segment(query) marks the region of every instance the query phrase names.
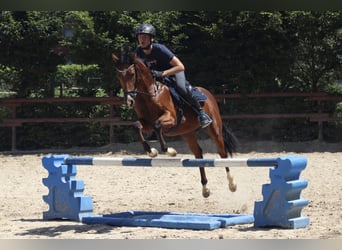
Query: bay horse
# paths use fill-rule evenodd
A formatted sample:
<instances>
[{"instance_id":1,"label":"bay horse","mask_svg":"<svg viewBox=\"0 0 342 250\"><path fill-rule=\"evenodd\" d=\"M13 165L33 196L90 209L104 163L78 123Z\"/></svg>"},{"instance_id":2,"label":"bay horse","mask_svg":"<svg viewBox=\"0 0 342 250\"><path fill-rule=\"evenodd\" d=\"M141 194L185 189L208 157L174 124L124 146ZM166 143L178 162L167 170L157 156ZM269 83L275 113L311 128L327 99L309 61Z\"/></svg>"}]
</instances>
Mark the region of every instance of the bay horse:
<instances>
[{"instance_id":1,"label":"bay horse","mask_svg":"<svg viewBox=\"0 0 342 250\"><path fill-rule=\"evenodd\" d=\"M168 147L163 136L181 136L189 148L196 158L203 158L203 152L198 142L196 134L200 128L200 124L194 111L187 104L183 108L182 120L177 118L177 103L173 101L169 88L164 84L159 82L154 79L150 70L141 59L138 58L135 53L127 54L118 54L112 53L112 57L119 81L122 89L124 93L124 97L127 105L134 108L138 119L135 125L138 130L139 139L142 144L144 149L150 157L155 157L159 154L155 148L151 148L145 139L143 134L156 132L162 151L170 156L176 156L177 153L175 149ZM216 146L217 151L221 158L227 158L228 154L232 157L233 153L236 152L237 140L231 131L223 124L216 99L207 89L198 86L197 88L207 97L203 104L203 110L211 117L212 122L209 126L205 128ZM199 167L202 187L202 193L203 197L209 197L211 191L207 187L207 179L204 167ZM232 192L236 192L236 185L228 167L225 167L229 186L229 188Z\"/></svg>"}]
</instances>

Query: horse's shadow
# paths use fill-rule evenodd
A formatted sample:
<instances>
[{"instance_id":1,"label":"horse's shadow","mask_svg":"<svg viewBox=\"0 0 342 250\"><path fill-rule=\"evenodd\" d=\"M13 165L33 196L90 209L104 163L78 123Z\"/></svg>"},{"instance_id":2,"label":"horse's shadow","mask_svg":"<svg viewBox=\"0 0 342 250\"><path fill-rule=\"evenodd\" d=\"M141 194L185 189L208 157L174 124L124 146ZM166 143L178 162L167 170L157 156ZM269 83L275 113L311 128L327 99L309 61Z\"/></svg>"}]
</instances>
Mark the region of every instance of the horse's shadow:
<instances>
[{"instance_id":1,"label":"horse's shadow","mask_svg":"<svg viewBox=\"0 0 342 250\"><path fill-rule=\"evenodd\" d=\"M73 221L60 219L61 220L53 220L50 222L62 221L70 221L71 225L50 226L40 227L32 229L29 229L25 231L15 234L19 236L24 236L28 235L33 236L44 236L53 238L63 234L63 233L70 232L77 234L78 233L83 233L90 232L93 234L104 234L109 232L115 228L115 227L102 224L89 225L85 224L77 224ZM50 221L44 221L41 219L22 219L19 221L32 222L43 222L48 224L49 222Z\"/></svg>"},{"instance_id":2,"label":"horse's shadow","mask_svg":"<svg viewBox=\"0 0 342 250\"><path fill-rule=\"evenodd\" d=\"M78 233L85 233L100 234L104 234L108 233L119 226L115 226L103 224L96 224L92 225L84 224L77 224L73 221L61 219L58 220L54 220L50 222L63 221L69 221L73 224L67 225L41 227L27 230L23 232L15 234L19 236L24 236L28 235L33 236L44 236L53 238L63 234L63 233L70 232L77 234ZM248 226L244 225L247 227L242 227L237 229L238 231L243 232L251 232L264 231L266 232L271 230L273 228L257 228L252 226ZM22 219L19 221L32 222L43 222L47 223L50 221L44 221L40 219ZM230 227L225 228L228 230Z\"/></svg>"},{"instance_id":3,"label":"horse's shadow","mask_svg":"<svg viewBox=\"0 0 342 250\"><path fill-rule=\"evenodd\" d=\"M274 229L282 229L284 228L276 227L257 227L252 226L248 227L242 227L237 229L238 231L243 232L258 232L262 231L266 232L271 230Z\"/></svg>"}]
</instances>

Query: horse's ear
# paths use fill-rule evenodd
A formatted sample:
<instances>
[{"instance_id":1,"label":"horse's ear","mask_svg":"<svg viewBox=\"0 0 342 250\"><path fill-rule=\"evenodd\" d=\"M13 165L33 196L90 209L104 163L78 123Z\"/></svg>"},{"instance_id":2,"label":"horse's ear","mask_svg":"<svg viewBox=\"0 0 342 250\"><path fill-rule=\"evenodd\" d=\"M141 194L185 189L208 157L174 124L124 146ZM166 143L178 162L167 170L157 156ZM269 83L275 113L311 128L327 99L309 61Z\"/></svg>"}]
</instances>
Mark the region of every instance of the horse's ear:
<instances>
[{"instance_id":1,"label":"horse's ear","mask_svg":"<svg viewBox=\"0 0 342 250\"><path fill-rule=\"evenodd\" d=\"M144 64L143 60L141 58L140 59L136 53L132 53L131 56L131 60L135 63L139 63Z\"/></svg>"},{"instance_id":2,"label":"horse's ear","mask_svg":"<svg viewBox=\"0 0 342 250\"><path fill-rule=\"evenodd\" d=\"M116 54L112 53L112 58L115 63L118 63L119 59Z\"/></svg>"}]
</instances>

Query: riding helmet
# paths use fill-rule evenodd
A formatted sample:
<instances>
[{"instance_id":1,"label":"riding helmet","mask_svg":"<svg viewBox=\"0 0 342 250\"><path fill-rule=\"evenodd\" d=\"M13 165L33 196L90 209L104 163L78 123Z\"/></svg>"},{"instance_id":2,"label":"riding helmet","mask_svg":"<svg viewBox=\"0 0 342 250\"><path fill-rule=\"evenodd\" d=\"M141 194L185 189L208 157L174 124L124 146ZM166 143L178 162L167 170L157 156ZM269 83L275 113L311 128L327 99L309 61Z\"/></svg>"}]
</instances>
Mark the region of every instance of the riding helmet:
<instances>
[{"instance_id":1,"label":"riding helmet","mask_svg":"<svg viewBox=\"0 0 342 250\"><path fill-rule=\"evenodd\" d=\"M140 34L148 34L152 36L153 37L155 37L156 33L156 31L153 25L144 23L145 24L142 24L136 29L135 34L136 36Z\"/></svg>"}]
</instances>

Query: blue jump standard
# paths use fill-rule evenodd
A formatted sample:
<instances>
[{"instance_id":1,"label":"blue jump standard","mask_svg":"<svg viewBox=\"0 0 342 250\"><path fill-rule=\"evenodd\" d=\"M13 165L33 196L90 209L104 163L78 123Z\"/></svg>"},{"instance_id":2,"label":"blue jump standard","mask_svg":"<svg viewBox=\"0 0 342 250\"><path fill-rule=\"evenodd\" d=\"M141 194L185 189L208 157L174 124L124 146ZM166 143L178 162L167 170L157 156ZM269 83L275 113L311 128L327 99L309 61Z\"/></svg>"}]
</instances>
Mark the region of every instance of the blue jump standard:
<instances>
[{"instance_id":1,"label":"blue jump standard","mask_svg":"<svg viewBox=\"0 0 342 250\"><path fill-rule=\"evenodd\" d=\"M84 181L76 179L77 165L99 165L103 164L114 166L154 166L169 167L176 166L183 167L187 166L194 167L204 166L221 167L227 166L227 161L220 159L176 159L172 160L156 159L118 158L72 158L68 155L54 155L43 157L42 164L49 174L47 178L42 179L43 183L49 190L48 195L44 195L43 199L49 206L49 210L43 213L43 220L68 219L88 224L104 224L116 226L130 226L155 227L181 229L210 230L226 227L232 225L254 223L254 227L273 227L290 229L303 228L308 226L310 222L309 218L301 215L302 209L308 205L308 200L301 198L301 191L307 187L308 181L300 179L301 171L306 168L307 158L300 156L292 155L276 158L263 158L235 159L229 160L228 166L236 166L259 167L269 166L269 175L271 182L262 185L263 200L254 201L254 214L210 214L188 213L131 211L111 214L97 215L93 214L93 206L92 197L83 195Z\"/></svg>"}]
</instances>

